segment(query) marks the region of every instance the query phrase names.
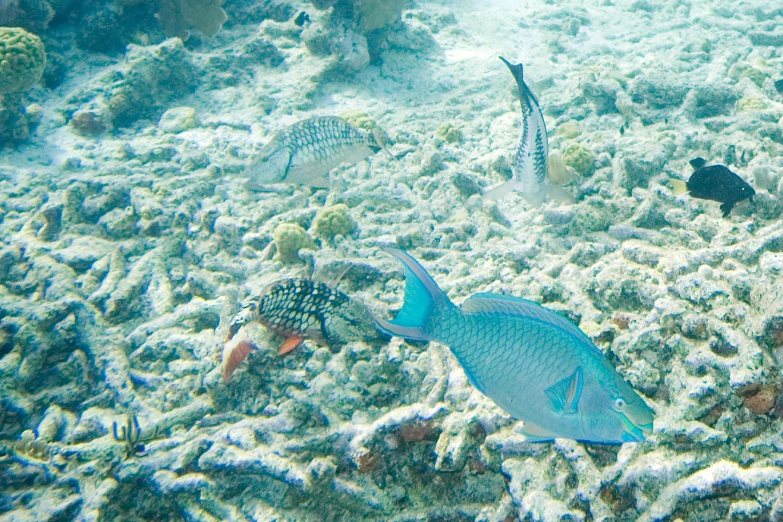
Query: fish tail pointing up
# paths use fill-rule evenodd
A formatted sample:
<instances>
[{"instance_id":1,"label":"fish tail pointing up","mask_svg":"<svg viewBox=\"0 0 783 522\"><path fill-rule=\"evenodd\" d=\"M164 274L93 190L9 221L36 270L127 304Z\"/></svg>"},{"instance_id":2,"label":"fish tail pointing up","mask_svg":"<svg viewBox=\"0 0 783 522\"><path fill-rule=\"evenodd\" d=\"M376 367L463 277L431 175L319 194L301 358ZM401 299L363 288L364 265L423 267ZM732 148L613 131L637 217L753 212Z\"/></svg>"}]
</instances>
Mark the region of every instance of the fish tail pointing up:
<instances>
[{"instance_id":1,"label":"fish tail pointing up","mask_svg":"<svg viewBox=\"0 0 783 522\"><path fill-rule=\"evenodd\" d=\"M376 326L387 334L413 340L431 340L431 333L428 329L429 319L438 308L454 306L432 278L420 264L411 256L402 250L389 248L386 252L396 257L403 263L406 281L403 307L392 322L375 317Z\"/></svg>"},{"instance_id":2,"label":"fish tail pointing up","mask_svg":"<svg viewBox=\"0 0 783 522\"><path fill-rule=\"evenodd\" d=\"M511 64L509 61L502 57L498 58L505 63L514 76L518 84L524 84L523 73L523 64Z\"/></svg>"}]
</instances>

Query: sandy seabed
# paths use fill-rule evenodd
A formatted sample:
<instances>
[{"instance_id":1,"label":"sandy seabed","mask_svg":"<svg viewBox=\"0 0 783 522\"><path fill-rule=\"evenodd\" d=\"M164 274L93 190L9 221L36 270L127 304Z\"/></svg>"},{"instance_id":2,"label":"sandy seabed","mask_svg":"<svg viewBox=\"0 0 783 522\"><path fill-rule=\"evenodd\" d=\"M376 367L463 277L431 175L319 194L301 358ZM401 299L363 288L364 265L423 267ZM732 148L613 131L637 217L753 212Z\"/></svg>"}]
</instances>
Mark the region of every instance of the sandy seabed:
<instances>
[{"instance_id":1,"label":"sandy seabed","mask_svg":"<svg viewBox=\"0 0 783 522\"><path fill-rule=\"evenodd\" d=\"M42 119L29 141L0 151L0 473L0 521L85 520L783 520L783 384L779 370L783 331L783 182L783 97L773 85L783 73L783 11L763 2L634 2L416 2L402 12L401 21L364 37L308 4L289 2L293 12L304 8L312 19L302 29L290 21L230 22L212 39L131 46L122 58L68 50L68 79L53 91L38 87L26 96L40 104ZM578 323L655 411L655 432L643 443L614 446L526 442L515 421L472 387L447 347L403 342L349 343L335 351L308 341L288 357L275 355L281 339L254 325L246 333L258 347L227 385L221 379L220 356L228 322L244 299L278 278L310 276L327 279L345 271L339 287L380 315L401 307L403 273L382 247L399 246L418 258L456 303L477 292L505 293L537 301ZM336 115L358 110L390 134L390 152L332 172L329 191L281 185L272 193L245 191L243 170L274 132L311 115ZM508 179L520 118L515 83L498 56L522 63L546 117L550 146L568 168L561 180L575 202L533 208L516 194L490 203L480 193ZM672 195L669 178L687 178L694 156L725 164L754 186L758 194L723 219L717 203ZM318 237L313 222L320 208L344 203L357 226L348 236ZM274 232L283 223L296 223L315 238L292 264L279 260Z\"/></svg>"}]
</instances>

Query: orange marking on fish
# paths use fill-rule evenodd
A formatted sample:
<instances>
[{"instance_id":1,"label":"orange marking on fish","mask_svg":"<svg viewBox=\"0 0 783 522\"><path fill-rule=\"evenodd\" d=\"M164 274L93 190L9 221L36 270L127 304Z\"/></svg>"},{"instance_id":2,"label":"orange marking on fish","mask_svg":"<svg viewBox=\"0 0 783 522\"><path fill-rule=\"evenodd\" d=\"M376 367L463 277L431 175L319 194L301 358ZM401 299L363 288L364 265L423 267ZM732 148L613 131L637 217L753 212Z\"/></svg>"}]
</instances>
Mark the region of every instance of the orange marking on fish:
<instances>
[{"instance_id":1,"label":"orange marking on fish","mask_svg":"<svg viewBox=\"0 0 783 522\"><path fill-rule=\"evenodd\" d=\"M225 383L229 383L233 373L250 352L256 348L251 342L242 340L234 347L229 349L227 357L224 356L223 367L223 378Z\"/></svg>"},{"instance_id":2,"label":"orange marking on fish","mask_svg":"<svg viewBox=\"0 0 783 522\"><path fill-rule=\"evenodd\" d=\"M286 339L283 343L278 351L278 355L282 356L289 353L298 347L303 342L303 338L298 336L293 336Z\"/></svg>"}]
</instances>

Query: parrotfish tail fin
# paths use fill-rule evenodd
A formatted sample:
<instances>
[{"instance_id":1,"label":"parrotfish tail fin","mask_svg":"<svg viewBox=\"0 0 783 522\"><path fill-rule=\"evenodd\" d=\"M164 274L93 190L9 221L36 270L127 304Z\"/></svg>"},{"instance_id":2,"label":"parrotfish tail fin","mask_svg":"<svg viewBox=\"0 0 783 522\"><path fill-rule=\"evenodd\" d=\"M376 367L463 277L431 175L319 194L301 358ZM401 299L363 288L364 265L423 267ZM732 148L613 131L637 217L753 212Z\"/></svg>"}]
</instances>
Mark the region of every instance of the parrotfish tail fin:
<instances>
[{"instance_id":1,"label":"parrotfish tail fin","mask_svg":"<svg viewBox=\"0 0 783 522\"><path fill-rule=\"evenodd\" d=\"M512 64L503 57L498 57L509 69L513 75L518 84L524 84L523 64Z\"/></svg>"},{"instance_id":2,"label":"parrotfish tail fin","mask_svg":"<svg viewBox=\"0 0 783 522\"><path fill-rule=\"evenodd\" d=\"M406 280L404 302L402 308L393 321L389 321L379 318L374 318L375 323L382 332L412 340L419 340L426 341L431 339L431 334L427 329L428 320L438 308L454 306L432 278L420 264L411 256L402 250L389 248L386 252L396 257L403 263Z\"/></svg>"},{"instance_id":3,"label":"parrotfish tail fin","mask_svg":"<svg viewBox=\"0 0 783 522\"><path fill-rule=\"evenodd\" d=\"M222 375L225 383L229 383L234 372L242 362L248 356L250 352L256 348L252 343L246 340L242 340L235 344L233 343L226 343L223 352L223 370Z\"/></svg>"},{"instance_id":4,"label":"parrotfish tail fin","mask_svg":"<svg viewBox=\"0 0 783 522\"><path fill-rule=\"evenodd\" d=\"M681 180L672 179L671 181L673 188L672 192L676 196L680 195L688 191L686 183Z\"/></svg>"},{"instance_id":5,"label":"parrotfish tail fin","mask_svg":"<svg viewBox=\"0 0 783 522\"><path fill-rule=\"evenodd\" d=\"M721 205L720 208L723 212L723 216L721 216L725 218L728 217L735 203L735 202L731 201L733 202L726 202Z\"/></svg>"},{"instance_id":6,"label":"parrotfish tail fin","mask_svg":"<svg viewBox=\"0 0 783 522\"><path fill-rule=\"evenodd\" d=\"M694 170L694 171L699 169L705 166L707 162L702 158L700 156L689 161L689 163Z\"/></svg>"},{"instance_id":7,"label":"parrotfish tail fin","mask_svg":"<svg viewBox=\"0 0 783 522\"><path fill-rule=\"evenodd\" d=\"M519 88L520 93L520 101L524 107L526 104L526 98L529 97L533 99L537 105L538 102L536 97L530 90L524 80L524 72L522 64L512 64L503 57L499 57L506 65L512 73Z\"/></svg>"}]
</instances>

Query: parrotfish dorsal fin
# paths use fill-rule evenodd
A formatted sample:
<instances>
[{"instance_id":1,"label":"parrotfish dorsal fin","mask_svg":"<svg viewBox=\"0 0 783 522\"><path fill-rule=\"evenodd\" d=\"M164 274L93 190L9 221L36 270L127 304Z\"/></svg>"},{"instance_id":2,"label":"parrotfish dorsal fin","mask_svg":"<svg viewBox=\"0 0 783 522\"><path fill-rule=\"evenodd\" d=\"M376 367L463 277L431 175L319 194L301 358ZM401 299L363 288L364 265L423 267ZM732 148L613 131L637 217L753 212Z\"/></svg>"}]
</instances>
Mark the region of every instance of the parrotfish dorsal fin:
<instances>
[{"instance_id":1,"label":"parrotfish dorsal fin","mask_svg":"<svg viewBox=\"0 0 783 522\"><path fill-rule=\"evenodd\" d=\"M552 404L552 409L557 413L573 414L577 412L577 407L581 396L583 385L583 373L581 365L572 375L547 388L545 392L549 398Z\"/></svg>"},{"instance_id":2,"label":"parrotfish dorsal fin","mask_svg":"<svg viewBox=\"0 0 783 522\"><path fill-rule=\"evenodd\" d=\"M698 157L693 159L689 162L692 167L694 171L699 169L703 167L707 164L707 161L700 157Z\"/></svg>"}]
</instances>

